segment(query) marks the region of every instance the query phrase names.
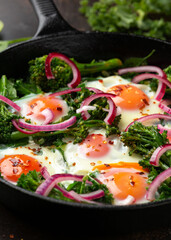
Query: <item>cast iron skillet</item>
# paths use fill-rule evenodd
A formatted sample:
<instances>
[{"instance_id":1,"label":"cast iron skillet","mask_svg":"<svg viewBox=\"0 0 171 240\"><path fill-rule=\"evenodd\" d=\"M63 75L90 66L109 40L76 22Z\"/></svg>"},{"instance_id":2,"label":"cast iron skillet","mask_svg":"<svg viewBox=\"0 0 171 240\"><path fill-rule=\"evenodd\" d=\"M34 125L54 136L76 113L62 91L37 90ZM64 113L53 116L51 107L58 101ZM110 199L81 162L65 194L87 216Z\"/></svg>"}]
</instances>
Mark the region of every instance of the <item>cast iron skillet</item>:
<instances>
[{"instance_id":1,"label":"cast iron skillet","mask_svg":"<svg viewBox=\"0 0 171 240\"><path fill-rule=\"evenodd\" d=\"M89 32L80 32L72 28L61 16L51 0L30 0L39 18L39 26L36 35L30 40L21 44L16 45L8 49L0 54L0 74L5 74L9 77L22 77L27 73L28 61L36 57L56 51L65 54L70 57L72 57L81 62L87 62L93 59L106 59L116 57L123 59L130 57L142 57L148 55L153 49L157 50L151 58L150 63L162 67L171 64L171 44L163 41L137 36L125 34ZM85 230L87 226L93 229L95 226L99 228L101 233L104 230L108 234L108 229L119 230L134 229L154 226L155 227L163 223L166 224L170 218L171 204L171 200L166 200L158 202L128 206L112 206L106 205L98 206L60 201L44 197L31 193L12 185L4 180L0 178L0 201L10 208L23 214L28 215L44 216L45 213L48 216L43 221L53 223L52 218L57 216L58 221L55 223L60 227L65 225L68 228L77 229L82 226Z\"/></svg>"}]
</instances>

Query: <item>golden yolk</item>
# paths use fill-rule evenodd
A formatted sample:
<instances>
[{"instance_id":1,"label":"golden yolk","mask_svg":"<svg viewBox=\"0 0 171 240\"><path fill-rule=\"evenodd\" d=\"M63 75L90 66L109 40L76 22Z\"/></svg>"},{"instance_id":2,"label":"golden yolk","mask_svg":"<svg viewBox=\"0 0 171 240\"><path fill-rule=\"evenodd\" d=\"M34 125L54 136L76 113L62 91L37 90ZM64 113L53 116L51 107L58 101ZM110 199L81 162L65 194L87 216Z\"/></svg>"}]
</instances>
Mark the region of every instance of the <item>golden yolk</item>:
<instances>
[{"instance_id":1,"label":"golden yolk","mask_svg":"<svg viewBox=\"0 0 171 240\"><path fill-rule=\"evenodd\" d=\"M99 165L94 167L93 170L98 169L98 170L103 172L102 176L104 177L103 181L108 187L110 191L114 196L114 198L121 200L125 199L128 195L132 195L136 200L140 200L141 199L145 196L147 184L146 179L147 181L147 176L145 175L146 171L137 163L125 162L120 162L118 163L107 164ZM109 175L105 180L105 174L103 173L107 173L111 168L111 171L113 167L117 171L114 171L112 175Z\"/></svg>"},{"instance_id":2,"label":"golden yolk","mask_svg":"<svg viewBox=\"0 0 171 240\"><path fill-rule=\"evenodd\" d=\"M88 135L86 139L80 144L80 149L82 153L86 155L86 157L94 158L98 158L106 155L109 151L109 147L105 137L101 134L90 134L92 135Z\"/></svg>"},{"instance_id":3,"label":"golden yolk","mask_svg":"<svg viewBox=\"0 0 171 240\"><path fill-rule=\"evenodd\" d=\"M143 91L136 87L132 85L117 85L115 86L114 86L109 89L108 88L108 92L115 93L113 94L117 95L113 100L117 106L121 107L120 108L129 110L142 109L147 105L149 105L149 99L148 97Z\"/></svg>"},{"instance_id":4,"label":"golden yolk","mask_svg":"<svg viewBox=\"0 0 171 240\"><path fill-rule=\"evenodd\" d=\"M36 98L30 101L28 105L29 105L29 110L27 116L32 115L34 114L37 118L41 119L45 117L41 115L41 113L42 111L48 108L52 111L54 115L54 120L56 117L60 117L61 114L62 116L63 110L63 106L61 104L60 100L54 97L45 96L43 97Z\"/></svg>"},{"instance_id":5,"label":"golden yolk","mask_svg":"<svg viewBox=\"0 0 171 240\"><path fill-rule=\"evenodd\" d=\"M133 196L136 200L142 199L146 192L146 190L147 184L145 179L140 175L138 173L124 172L120 172L115 174L114 175L114 181L116 186L119 190L119 192L115 194L115 198L120 199L124 199L129 195Z\"/></svg>"},{"instance_id":6,"label":"golden yolk","mask_svg":"<svg viewBox=\"0 0 171 240\"><path fill-rule=\"evenodd\" d=\"M41 167L41 165L36 159L24 154L19 154L17 155L7 155L3 158L0 161L0 171L2 175L6 180L10 180L11 181L16 182L21 175L22 173L26 174L30 171L35 170L38 172L40 171Z\"/></svg>"}]
</instances>

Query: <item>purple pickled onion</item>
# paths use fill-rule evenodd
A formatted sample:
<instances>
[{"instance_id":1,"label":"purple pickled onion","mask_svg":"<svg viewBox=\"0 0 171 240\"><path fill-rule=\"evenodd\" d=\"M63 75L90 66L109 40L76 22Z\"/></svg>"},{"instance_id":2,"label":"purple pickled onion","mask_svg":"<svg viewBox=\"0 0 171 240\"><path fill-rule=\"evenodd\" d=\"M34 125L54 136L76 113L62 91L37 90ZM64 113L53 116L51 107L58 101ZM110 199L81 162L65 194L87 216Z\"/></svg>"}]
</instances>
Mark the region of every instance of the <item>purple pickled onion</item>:
<instances>
[{"instance_id":1,"label":"purple pickled onion","mask_svg":"<svg viewBox=\"0 0 171 240\"><path fill-rule=\"evenodd\" d=\"M148 189L146 195L146 199L150 201L156 200L155 199L155 195L157 191L157 190L162 183L168 178L171 177L171 168L168 168L168 169L162 172L153 180Z\"/></svg>"},{"instance_id":2,"label":"purple pickled onion","mask_svg":"<svg viewBox=\"0 0 171 240\"><path fill-rule=\"evenodd\" d=\"M140 66L136 67L132 67L120 69L118 70L118 74L120 75L131 72L154 72L158 73L158 75L162 77L166 77L166 75L164 71L160 68L156 66Z\"/></svg>"},{"instance_id":3,"label":"purple pickled onion","mask_svg":"<svg viewBox=\"0 0 171 240\"><path fill-rule=\"evenodd\" d=\"M85 107L83 106L87 106L94 100L101 97L106 97L108 101L109 105L109 112L107 116L104 120L107 124L111 125L115 118L116 114L116 106L112 99L111 98L111 97L115 97L116 95L108 93L99 93L92 95L85 99L84 100L82 103L80 108ZM90 114L86 111L83 111L85 112L82 112L82 116L83 120L88 120L86 119L90 118Z\"/></svg>"},{"instance_id":4,"label":"purple pickled onion","mask_svg":"<svg viewBox=\"0 0 171 240\"><path fill-rule=\"evenodd\" d=\"M171 105L171 100L163 100L159 103L159 107L165 112L169 114L171 114L171 108L168 107L168 105Z\"/></svg>"},{"instance_id":5,"label":"purple pickled onion","mask_svg":"<svg viewBox=\"0 0 171 240\"><path fill-rule=\"evenodd\" d=\"M157 119L162 119L171 120L171 116L163 114L151 114L146 116L145 116L138 119L130 123L125 130L125 132L128 131L129 127L135 123L136 122L141 122L141 123L149 120L159 118Z\"/></svg>"},{"instance_id":6,"label":"purple pickled onion","mask_svg":"<svg viewBox=\"0 0 171 240\"><path fill-rule=\"evenodd\" d=\"M171 137L171 129L169 128L167 128L161 125L162 124L157 124L159 125L157 126L160 131L160 133L164 133L162 132L167 131L167 136L170 137Z\"/></svg>"},{"instance_id":7,"label":"purple pickled onion","mask_svg":"<svg viewBox=\"0 0 171 240\"><path fill-rule=\"evenodd\" d=\"M166 145L159 146L153 153L150 159L150 164L155 166L159 166L159 160L160 158L166 151L171 150L171 144L164 144Z\"/></svg>"},{"instance_id":8,"label":"purple pickled onion","mask_svg":"<svg viewBox=\"0 0 171 240\"><path fill-rule=\"evenodd\" d=\"M7 104L13 108L17 111L19 112L21 109L18 105L9 99L1 95L0 96L0 100Z\"/></svg>"},{"instance_id":9,"label":"purple pickled onion","mask_svg":"<svg viewBox=\"0 0 171 240\"><path fill-rule=\"evenodd\" d=\"M45 122L44 120L43 125L46 125L52 122L54 118L54 114L52 110L49 108L47 108L40 112L41 115L45 117Z\"/></svg>"},{"instance_id":10,"label":"purple pickled onion","mask_svg":"<svg viewBox=\"0 0 171 240\"><path fill-rule=\"evenodd\" d=\"M35 125L24 122L20 119L18 121L19 126L26 129L40 131L55 131L65 129L73 125L76 121L76 117L74 116L71 117L71 118L63 122L55 124L45 125Z\"/></svg>"},{"instance_id":11,"label":"purple pickled onion","mask_svg":"<svg viewBox=\"0 0 171 240\"><path fill-rule=\"evenodd\" d=\"M34 134L38 132L40 131L28 131L21 128L19 126L16 120L14 119L13 118L12 123L17 130L25 134Z\"/></svg>"},{"instance_id":12,"label":"purple pickled onion","mask_svg":"<svg viewBox=\"0 0 171 240\"><path fill-rule=\"evenodd\" d=\"M73 79L72 80L68 85L68 87L74 88L75 87L80 83L81 79L81 75L79 70L75 63L72 61L66 56L60 53L52 52L54 53L50 53L47 57L45 63L45 71L47 79L53 79L55 78L52 73L51 68L51 62L53 58L57 58L64 61L65 62L71 67L73 75Z\"/></svg>"},{"instance_id":13,"label":"purple pickled onion","mask_svg":"<svg viewBox=\"0 0 171 240\"><path fill-rule=\"evenodd\" d=\"M79 194L79 195L82 199L81 201L91 200L103 197L104 195L104 191L100 189L99 190L89 193L83 194ZM74 199L74 200L78 201L78 196L77 194L75 195L68 191L56 184L54 187L63 193L64 196L70 199ZM44 178L47 179L51 176L50 175L48 172L46 167L44 167L41 169L41 173ZM75 177L75 181L82 181L83 177L83 176L78 175L74 175ZM89 181L85 181L89 184L91 184L93 183Z\"/></svg>"},{"instance_id":14,"label":"purple pickled onion","mask_svg":"<svg viewBox=\"0 0 171 240\"><path fill-rule=\"evenodd\" d=\"M162 78L167 80L167 76L164 71L160 68L156 66L137 66L139 67L134 67L122 69L119 70L118 73L119 74L121 75L129 72L154 72L158 73L158 77L159 76ZM159 101L162 99L165 93L166 85L163 81L159 81L158 87L154 98ZM135 77L134 77L132 81L135 82L140 81L146 79L146 78L139 80L138 79L139 76L139 75ZM155 74L154 76L156 76Z\"/></svg>"},{"instance_id":15,"label":"purple pickled onion","mask_svg":"<svg viewBox=\"0 0 171 240\"><path fill-rule=\"evenodd\" d=\"M171 82L168 81L167 78L164 78L158 75L149 73L145 73L143 74L142 74L135 76L132 80L133 83L137 83L143 80L155 78L167 85L170 89L171 87Z\"/></svg>"}]
</instances>

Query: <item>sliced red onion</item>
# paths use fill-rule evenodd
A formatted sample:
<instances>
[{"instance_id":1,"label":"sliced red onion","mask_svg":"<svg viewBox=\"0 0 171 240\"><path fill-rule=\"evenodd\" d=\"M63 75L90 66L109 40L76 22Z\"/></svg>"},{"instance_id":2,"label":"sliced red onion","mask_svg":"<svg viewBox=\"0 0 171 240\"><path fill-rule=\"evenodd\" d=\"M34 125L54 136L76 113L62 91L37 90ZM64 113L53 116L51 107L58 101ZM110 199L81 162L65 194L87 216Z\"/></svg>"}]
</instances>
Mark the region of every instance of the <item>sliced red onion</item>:
<instances>
[{"instance_id":1,"label":"sliced red onion","mask_svg":"<svg viewBox=\"0 0 171 240\"><path fill-rule=\"evenodd\" d=\"M155 74L147 73L143 73L145 74L142 74L135 76L132 80L133 83L137 83L143 80L155 78L167 85L170 89L171 87L171 81L170 83L167 79Z\"/></svg>"},{"instance_id":2,"label":"sliced red onion","mask_svg":"<svg viewBox=\"0 0 171 240\"><path fill-rule=\"evenodd\" d=\"M91 192L91 193L82 194L78 194L80 195L82 199L91 200L103 197L104 195L104 191L100 189L99 190ZM75 199L76 200L73 195L72 193L71 195L71 191L69 192L61 187L57 185L53 186L63 193L64 196L71 199ZM41 170L41 175L46 179L48 179L50 176L49 172L48 172L46 167L43 167ZM76 176L77 180L75 181L82 181L83 177L84 176L77 175L73 175ZM87 182L86 183L91 184L93 183L89 181L85 181Z\"/></svg>"},{"instance_id":3,"label":"sliced red onion","mask_svg":"<svg viewBox=\"0 0 171 240\"><path fill-rule=\"evenodd\" d=\"M118 70L118 74L120 75L131 72L154 72L158 73L158 75L162 77L166 77L166 75L164 71L160 68L156 66L140 66L136 67L133 67L120 69Z\"/></svg>"},{"instance_id":4,"label":"sliced red onion","mask_svg":"<svg viewBox=\"0 0 171 240\"><path fill-rule=\"evenodd\" d=\"M17 130L25 134L34 134L38 132L39 131L28 131L21 128L19 126L16 120L14 119L13 118L12 123Z\"/></svg>"},{"instance_id":5,"label":"sliced red onion","mask_svg":"<svg viewBox=\"0 0 171 240\"><path fill-rule=\"evenodd\" d=\"M157 126L160 131L160 133L164 133L162 132L167 131L167 136L170 137L171 137L171 129L169 128L167 128L161 125L162 124L157 124L159 125Z\"/></svg>"},{"instance_id":6,"label":"sliced red onion","mask_svg":"<svg viewBox=\"0 0 171 240\"><path fill-rule=\"evenodd\" d=\"M171 177L171 168L168 168L168 169L160 173L153 181L150 185L147 191L146 195L146 199L150 201L156 200L155 199L155 195L157 191L157 190L161 184L162 183L168 178Z\"/></svg>"},{"instance_id":7,"label":"sliced red onion","mask_svg":"<svg viewBox=\"0 0 171 240\"><path fill-rule=\"evenodd\" d=\"M71 117L71 118L63 122L55 124L45 125L35 125L24 122L20 119L18 121L19 126L23 128L25 128L30 130L43 131L55 131L65 129L73 125L76 121L76 117L74 116Z\"/></svg>"},{"instance_id":8,"label":"sliced red onion","mask_svg":"<svg viewBox=\"0 0 171 240\"><path fill-rule=\"evenodd\" d=\"M54 118L54 114L52 110L49 108L47 108L45 109L39 113L45 117L45 122L44 120L43 125L46 125L52 122Z\"/></svg>"},{"instance_id":9,"label":"sliced red onion","mask_svg":"<svg viewBox=\"0 0 171 240\"><path fill-rule=\"evenodd\" d=\"M1 95L0 96L0 100L7 104L13 108L17 111L19 112L21 109L18 105L9 99Z\"/></svg>"},{"instance_id":10,"label":"sliced red onion","mask_svg":"<svg viewBox=\"0 0 171 240\"><path fill-rule=\"evenodd\" d=\"M121 200L120 199L117 203L117 205L125 206L126 205L133 205L131 204L135 203L136 199L131 195L128 195L125 199Z\"/></svg>"},{"instance_id":11,"label":"sliced red onion","mask_svg":"<svg viewBox=\"0 0 171 240\"><path fill-rule=\"evenodd\" d=\"M91 201L86 198L85 199L82 195L84 194L79 194L74 191L71 191L69 192L71 196L72 196L75 201L79 202L83 202L91 204L101 205L101 203L99 202ZM104 193L104 191L102 190L100 191L103 191L103 195Z\"/></svg>"},{"instance_id":12,"label":"sliced red onion","mask_svg":"<svg viewBox=\"0 0 171 240\"><path fill-rule=\"evenodd\" d=\"M56 96L59 96L72 93L72 92L76 92L81 91L81 88L73 88L75 89L70 89L58 92L53 93L48 96L54 96L52 97ZM92 91L96 93L102 93L102 91L98 89L90 87L85 87L90 91Z\"/></svg>"},{"instance_id":13,"label":"sliced red onion","mask_svg":"<svg viewBox=\"0 0 171 240\"><path fill-rule=\"evenodd\" d=\"M171 116L163 114L152 114L145 116L138 119L130 123L125 130L125 132L128 131L129 127L135 123L136 122L141 122L141 123L146 121L158 118L159 119L171 120Z\"/></svg>"},{"instance_id":14,"label":"sliced red onion","mask_svg":"<svg viewBox=\"0 0 171 240\"><path fill-rule=\"evenodd\" d=\"M150 164L155 166L159 166L159 160L160 158L166 151L171 150L171 144L164 144L166 145L159 146L153 153L150 159Z\"/></svg>"},{"instance_id":15,"label":"sliced red onion","mask_svg":"<svg viewBox=\"0 0 171 240\"><path fill-rule=\"evenodd\" d=\"M116 96L117 95L106 93L99 93L92 95L84 100L81 105L81 108L85 106L87 106L94 100L101 97L106 97L108 101L109 105L109 112L107 116L104 120L107 124L111 125L114 119L115 119L116 113L116 108L115 104L111 98ZM90 114L86 111L83 111L85 112L82 112L82 117L84 120L88 120L86 119L90 118Z\"/></svg>"},{"instance_id":16,"label":"sliced red onion","mask_svg":"<svg viewBox=\"0 0 171 240\"><path fill-rule=\"evenodd\" d=\"M37 189L36 192L37 193L44 196L48 196L48 195L53 188L59 183L63 181L71 180L76 181L82 181L83 177L84 176L78 175L74 175L65 173L63 174L55 174L46 179Z\"/></svg>"},{"instance_id":17,"label":"sliced red onion","mask_svg":"<svg viewBox=\"0 0 171 240\"><path fill-rule=\"evenodd\" d=\"M84 194L80 194L81 197L87 200L90 200L100 198L104 196L104 191L100 189L89 193Z\"/></svg>"},{"instance_id":18,"label":"sliced red onion","mask_svg":"<svg viewBox=\"0 0 171 240\"><path fill-rule=\"evenodd\" d=\"M76 113L79 113L90 110L94 110L97 108L94 106L84 106L76 110Z\"/></svg>"},{"instance_id":19,"label":"sliced red onion","mask_svg":"<svg viewBox=\"0 0 171 240\"><path fill-rule=\"evenodd\" d=\"M81 79L81 75L79 70L74 62L72 61L66 56L60 53L52 52L54 53L50 53L47 57L45 63L45 70L47 79L53 79L55 78L52 73L51 68L51 62L53 58L57 58L62 60L68 64L71 68L73 73L73 77L72 81L68 84L68 87L74 88L75 87L80 83Z\"/></svg>"},{"instance_id":20,"label":"sliced red onion","mask_svg":"<svg viewBox=\"0 0 171 240\"><path fill-rule=\"evenodd\" d=\"M157 90L154 97L155 100L159 101L164 97L166 88L166 84L162 83L164 82L159 81Z\"/></svg>"},{"instance_id":21,"label":"sliced red onion","mask_svg":"<svg viewBox=\"0 0 171 240\"><path fill-rule=\"evenodd\" d=\"M167 79L167 76L165 72L160 68L156 66L138 66L140 67L136 67L121 69L117 72L121 75L129 72L154 72L158 73L158 77L159 76L162 78ZM154 98L159 101L162 99L165 93L166 85L161 81L159 81L158 87ZM138 77L138 75L136 79L136 76L133 81L137 81L136 80ZM143 78L142 80L144 80Z\"/></svg>"},{"instance_id":22,"label":"sliced red onion","mask_svg":"<svg viewBox=\"0 0 171 240\"><path fill-rule=\"evenodd\" d=\"M171 108L170 108L166 105L171 105L171 100L164 100L159 103L159 107L165 112L169 114L171 114Z\"/></svg>"}]
</instances>

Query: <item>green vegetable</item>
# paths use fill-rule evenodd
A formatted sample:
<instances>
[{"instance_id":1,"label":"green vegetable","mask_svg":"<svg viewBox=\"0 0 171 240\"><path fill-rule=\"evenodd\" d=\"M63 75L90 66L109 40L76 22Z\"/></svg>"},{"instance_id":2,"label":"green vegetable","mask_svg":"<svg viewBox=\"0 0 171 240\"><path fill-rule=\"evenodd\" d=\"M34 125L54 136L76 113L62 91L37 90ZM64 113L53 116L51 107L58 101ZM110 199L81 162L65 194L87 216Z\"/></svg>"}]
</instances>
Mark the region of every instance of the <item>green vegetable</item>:
<instances>
[{"instance_id":1,"label":"green vegetable","mask_svg":"<svg viewBox=\"0 0 171 240\"><path fill-rule=\"evenodd\" d=\"M13 119L19 118L15 114L11 113L7 107L7 105L1 101L0 102L0 142L1 144L5 143L9 143L11 140L11 134L14 130L15 129L11 121ZM16 92L14 87L13 89L13 83L8 80L7 80L6 76L2 76L0 80L0 95L2 95L11 99L15 98L16 96Z\"/></svg>"},{"instance_id":2,"label":"green vegetable","mask_svg":"<svg viewBox=\"0 0 171 240\"><path fill-rule=\"evenodd\" d=\"M171 4L170 0L135 0L137 1L131 0L130 1L124 0L103 0L95 1L91 6L89 0L80 0L80 12L85 15L87 19L89 24L93 30L97 31L118 32L125 32L163 39L171 39L171 22L167 16L169 16L171 11Z\"/></svg>"},{"instance_id":3,"label":"green vegetable","mask_svg":"<svg viewBox=\"0 0 171 240\"><path fill-rule=\"evenodd\" d=\"M161 134L160 135L158 128L157 130L157 126L145 126L141 123L140 122L136 122L131 126L130 126L127 132L123 132L121 135L121 140L124 144L124 145L129 147L130 150L129 153L131 155L134 153L140 154L143 158L140 162L141 165L145 168L151 168L151 163L150 165L149 160L152 154L156 148L167 143L168 143L167 134L166 130Z\"/></svg>"},{"instance_id":4,"label":"green vegetable","mask_svg":"<svg viewBox=\"0 0 171 240\"><path fill-rule=\"evenodd\" d=\"M113 197L112 195L104 184L100 184L95 178L97 174L99 173L95 172L88 175L84 177L82 182L75 181L71 183L66 189L64 185L60 184L59 185L65 189L69 191L73 190L80 194L81 193L88 193L101 189L104 191L105 195L101 198L96 200L96 201L104 203L111 204L113 201ZM44 180L40 173L33 170L34 171L29 171L26 175L24 174L21 175L17 182L17 186L32 192L35 192L38 187ZM58 190L54 188L49 194L48 196L52 198L69 201L74 201L63 196L63 194ZM92 182L92 185L88 185L86 184L86 180Z\"/></svg>"},{"instance_id":5,"label":"green vegetable","mask_svg":"<svg viewBox=\"0 0 171 240\"><path fill-rule=\"evenodd\" d=\"M156 148L167 143L168 143L167 134L166 130L161 134L160 135L158 128L157 130L157 126L145 126L143 125L139 122L135 122L135 124L129 127L128 132L123 132L121 135L121 140L124 144L124 145L129 147L130 151L129 153L131 156L134 152L142 156L142 158L139 162L140 165L144 168L145 168L149 169L148 182L149 183L150 183L163 171L171 167L171 151L168 151L165 153L160 157L159 166L155 167L150 164L149 161L152 155ZM163 183L161 185L158 190L159 194L159 196L155 199L165 199L169 197L171 197L171 179L169 178Z\"/></svg>"},{"instance_id":6,"label":"green vegetable","mask_svg":"<svg viewBox=\"0 0 171 240\"><path fill-rule=\"evenodd\" d=\"M31 171L29 171L26 175L24 174L21 175L17 182L17 186L18 186L25 189L29 191L35 192L38 187L42 182L44 179L40 173L35 170Z\"/></svg>"},{"instance_id":7,"label":"green vegetable","mask_svg":"<svg viewBox=\"0 0 171 240\"><path fill-rule=\"evenodd\" d=\"M17 43L25 41L30 39L30 37L26 37L28 38L22 38L11 40L1 40L0 43L0 52L3 51L11 45ZM0 23L0 29L1 27L1 21Z\"/></svg>"},{"instance_id":8,"label":"green vegetable","mask_svg":"<svg viewBox=\"0 0 171 240\"><path fill-rule=\"evenodd\" d=\"M1 20L0 22L0 32L1 32L4 26L3 22Z\"/></svg>"},{"instance_id":9,"label":"green vegetable","mask_svg":"<svg viewBox=\"0 0 171 240\"><path fill-rule=\"evenodd\" d=\"M29 64L29 80L31 84L35 84L39 86L43 91L48 92L52 92L56 91L60 88L67 85L72 79L72 71L68 64L67 65L64 61L57 59L59 58L54 58L51 63L51 66L52 72L55 77L55 79L53 79L47 80L45 72L45 61L47 57L47 55L40 57L30 61ZM108 70L115 69L122 65L121 61L118 59L112 59L105 61L101 61L99 62L93 61L90 63L79 63L72 59L80 70L82 76L91 75L91 74L100 73Z\"/></svg>"}]
</instances>

